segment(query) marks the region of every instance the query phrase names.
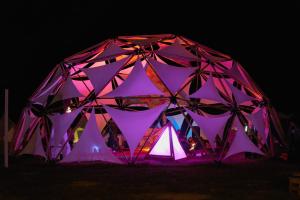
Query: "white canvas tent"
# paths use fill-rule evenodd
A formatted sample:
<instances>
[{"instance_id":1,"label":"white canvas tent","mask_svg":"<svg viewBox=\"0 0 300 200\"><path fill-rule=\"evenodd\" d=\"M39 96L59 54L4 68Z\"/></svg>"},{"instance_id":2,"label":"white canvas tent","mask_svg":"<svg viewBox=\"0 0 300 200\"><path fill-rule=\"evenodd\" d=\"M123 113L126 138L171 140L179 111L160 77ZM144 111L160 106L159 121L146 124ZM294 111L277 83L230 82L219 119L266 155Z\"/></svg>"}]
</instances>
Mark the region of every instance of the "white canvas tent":
<instances>
[{"instance_id":1,"label":"white canvas tent","mask_svg":"<svg viewBox=\"0 0 300 200\"><path fill-rule=\"evenodd\" d=\"M154 156L166 157L170 157L176 160L182 159L187 157L187 156L181 145L179 141L176 133L173 127L169 125L170 126L166 126L165 129L149 153L149 155Z\"/></svg>"}]
</instances>

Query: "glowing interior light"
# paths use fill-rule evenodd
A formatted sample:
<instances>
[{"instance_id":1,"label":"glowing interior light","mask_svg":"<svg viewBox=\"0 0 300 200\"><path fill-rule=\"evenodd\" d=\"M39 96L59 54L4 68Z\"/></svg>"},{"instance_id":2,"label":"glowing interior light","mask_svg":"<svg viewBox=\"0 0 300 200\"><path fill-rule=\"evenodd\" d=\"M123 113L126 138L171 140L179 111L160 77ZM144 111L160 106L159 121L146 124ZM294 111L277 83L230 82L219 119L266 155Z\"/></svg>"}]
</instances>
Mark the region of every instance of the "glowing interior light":
<instances>
[{"instance_id":1,"label":"glowing interior light","mask_svg":"<svg viewBox=\"0 0 300 200\"><path fill-rule=\"evenodd\" d=\"M169 128L167 127L163 132L161 136L149 154L152 155L166 156L170 156L171 155L170 144L170 140L169 136L170 136L169 132Z\"/></svg>"},{"instance_id":2,"label":"glowing interior light","mask_svg":"<svg viewBox=\"0 0 300 200\"><path fill-rule=\"evenodd\" d=\"M193 142L191 145L190 149L188 150L190 151L194 150L196 146L196 143Z\"/></svg>"},{"instance_id":3,"label":"glowing interior light","mask_svg":"<svg viewBox=\"0 0 300 200\"><path fill-rule=\"evenodd\" d=\"M148 147L144 147L142 151L145 152L149 152L150 150L150 148Z\"/></svg>"},{"instance_id":4,"label":"glowing interior light","mask_svg":"<svg viewBox=\"0 0 300 200\"><path fill-rule=\"evenodd\" d=\"M245 132L249 131L248 130L248 126L246 124L245 128Z\"/></svg>"},{"instance_id":5,"label":"glowing interior light","mask_svg":"<svg viewBox=\"0 0 300 200\"><path fill-rule=\"evenodd\" d=\"M70 107L68 106L65 112L67 113L71 113L72 111Z\"/></svg>"},{"instance_id":6,"label":"glowing interior light","mask_svg":"<svg viewBox=\"0 0 300 200\"><path fill-rule=\"evenodd\" d=\"M172 127L167 127L163 132L161 136L149 154L151 155L166 156L171 156L171 151L170 146L172 145L173 149L174 159L177 160L187 157L182 147L181 146L176 133L173 127L171 126ZM170 141L170 137L171 135L173 144L171 144L170 145L171 139Z\"/></svg>"},{"instance_id":7,"label":"glowing interior light","mask_svg":"<svg viewBox=\"0 0 300 200\"><path fill-rule=\"evenodd\" d=\"M98 153L100 149L98 146L94 145L93 147L92 145L92 152L94 153Z\"/></svg>"}]
</instances>

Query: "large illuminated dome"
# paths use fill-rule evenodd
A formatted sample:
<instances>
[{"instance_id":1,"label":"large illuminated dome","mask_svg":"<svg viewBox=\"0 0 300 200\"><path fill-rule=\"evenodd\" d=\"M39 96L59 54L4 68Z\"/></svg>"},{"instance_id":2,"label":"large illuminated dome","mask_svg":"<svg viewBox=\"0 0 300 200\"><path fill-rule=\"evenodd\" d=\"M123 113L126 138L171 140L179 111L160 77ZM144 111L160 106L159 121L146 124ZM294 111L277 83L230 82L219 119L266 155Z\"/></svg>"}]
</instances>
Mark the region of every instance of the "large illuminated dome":
<instances>
[{"instance_id":1,"label":"large illuminated dome","mask_svg":"<svg viewBox=\"0 0 300 200\"><path fill-rule=\"evenodd\" d=\"M222 160L242 152L250 152L262 155L270 155L272 148L274 137L271 127L279 128L275 110L270 107L269 100L255 84L241 65L230 57L183 37L170 34L158 35L124 36L106 40L92 47L65 59L55 67L29 100L28 106L24 108L15 138L13 147L15 154L30 154L42 156L49 160L54 160L61 163L95 161L119 163L135 162L147 160L160 159L167 157L174 160L202 159L208 157L213 159Z\"/></svg>"}]
</instances>

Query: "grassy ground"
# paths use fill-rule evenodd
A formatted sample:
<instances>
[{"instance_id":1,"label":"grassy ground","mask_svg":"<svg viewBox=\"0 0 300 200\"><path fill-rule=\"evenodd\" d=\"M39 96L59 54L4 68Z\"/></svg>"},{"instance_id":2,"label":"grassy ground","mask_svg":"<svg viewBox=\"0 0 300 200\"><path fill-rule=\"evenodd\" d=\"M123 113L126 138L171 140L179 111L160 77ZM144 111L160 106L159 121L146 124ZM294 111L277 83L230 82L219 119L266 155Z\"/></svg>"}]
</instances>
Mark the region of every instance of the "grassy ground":
<instances>
[{"instance_id":1,"label":"grassy ground","mask_svg":"<svg viewBox=\"0 0 300 200\"><path fill-rule=\"evenodd\" d=\"M149 199L153 200L158 199L229 199L270 199L274 200L279 199L297 199L296 196L288 192L288 177L294 172L300 171L300 164L285 163L281 161L257 161L253 163L245 163L225 164L218 166L211 164L207 164L187 166L151 166L147 165L129 166L125 166L105 165L101 164L81 166L59 166L39 164L31 161L18 160L12 163L10 169L6 169L0 168L0 199L8 200L13 199L107 199Z\"/></svg>"}]
</instances>

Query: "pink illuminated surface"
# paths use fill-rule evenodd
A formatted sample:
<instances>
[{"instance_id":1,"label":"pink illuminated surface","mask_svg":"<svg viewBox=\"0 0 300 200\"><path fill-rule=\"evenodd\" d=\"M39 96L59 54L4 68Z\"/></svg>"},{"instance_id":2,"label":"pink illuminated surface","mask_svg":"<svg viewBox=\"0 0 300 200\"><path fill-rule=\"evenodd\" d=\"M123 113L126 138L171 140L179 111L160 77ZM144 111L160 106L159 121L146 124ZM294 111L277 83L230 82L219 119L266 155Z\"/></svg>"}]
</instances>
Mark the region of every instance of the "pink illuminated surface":
<instances>
[{"instance_id":1,"label":"pink illuminated surface","mask_svg":"<svg viewBox=\"0 0 300 200\"><path fill-rule=\"evenodd\" d=\"M175 131L173 127L170 127L170 128L172 135L173 149L174 155L174 159L177 160L184 158L186 158L187 157L185 153L178 140L178 138Z\"/></svg>"},{"instance_id":2,"label":"pink illuminated surface","mask_svg":"<svg viewBox=\"0 0 300 200\"><path fill-rule=\"evenodd\" d=\"M176 133L173 127L171 126L172 127L167 127L163 132L160 138L152 149L149 154L151 155L162 156L171 156L171 145L173 150L174 159L177 160L187 157L183 149L180 144ZM170 136L172 137L172 140L171 139ZM171 141L172 141L172 145L171 142Z\"/></svg>"}]
</instances>

